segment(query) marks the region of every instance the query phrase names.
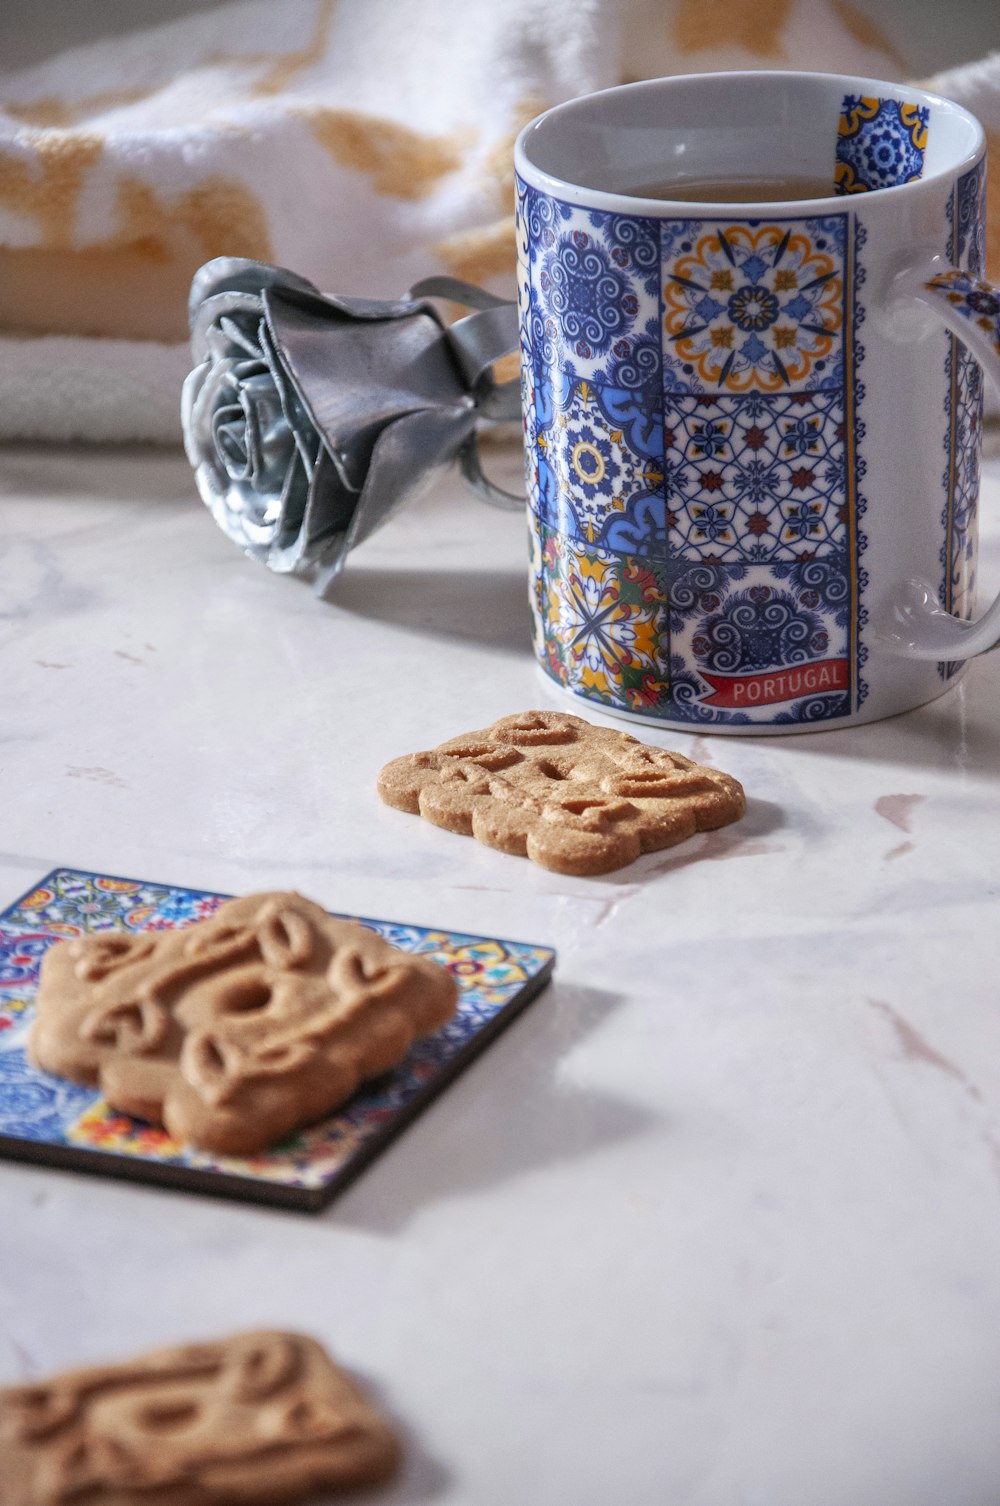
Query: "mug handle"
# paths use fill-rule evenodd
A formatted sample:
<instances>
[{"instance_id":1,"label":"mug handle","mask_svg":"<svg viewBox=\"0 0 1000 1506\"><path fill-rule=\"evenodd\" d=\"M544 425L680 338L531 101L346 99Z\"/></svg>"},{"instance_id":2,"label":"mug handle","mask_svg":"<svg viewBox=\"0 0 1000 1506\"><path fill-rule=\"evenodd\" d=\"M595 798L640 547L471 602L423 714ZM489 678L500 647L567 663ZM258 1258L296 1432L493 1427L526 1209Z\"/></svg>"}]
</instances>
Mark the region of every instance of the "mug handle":
<instances>
[{"instance_id":1,"label":"mug handle","mask_svg":"<svg viewBox=\"0 0 1000 1506\"><path fill-rule=\"evenodd\" d=\"M911 311L914 303L926 310L967 346L1000 392L1000 288L951 265L943 256L933 256L916 268L907 269L896 278L889 316ZM974 620L961 619L943 609L929 583L911 579L892 608L894 627L888 635L897 651L906 657L924 660L951 661L965 660L996 647L1000 641L1000 593L984 613Z\"/></svg>"}]
</instances>

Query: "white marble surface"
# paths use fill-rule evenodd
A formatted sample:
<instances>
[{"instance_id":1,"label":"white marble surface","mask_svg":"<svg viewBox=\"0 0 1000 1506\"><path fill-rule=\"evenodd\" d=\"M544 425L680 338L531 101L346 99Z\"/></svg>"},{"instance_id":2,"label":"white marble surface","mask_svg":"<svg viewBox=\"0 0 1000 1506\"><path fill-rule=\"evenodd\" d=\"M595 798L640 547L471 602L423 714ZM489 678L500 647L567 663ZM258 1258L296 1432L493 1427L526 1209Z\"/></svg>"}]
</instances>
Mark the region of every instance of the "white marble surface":
<instances>
[{"instance_id":1,"label":"white marble surface","mask_svg":"<svg viewBox=\"0 0 1000 1506\"><path fill-rule=\"evenodd\" d=\"M181 456L12 450L0 454L3 818L0 891L6 904L57 863L228 891L288 885L339 909L555 944L557 980L457 1083L323 1215L303 1216L0 1162L0 1384L164 1342L270 1323L311 1330L376 1388L409 1437L406 1473L374 1502L493 1506L996 1506L1000 1489L1000 1018L997 989L1000 655L975 662L960 687L918 713L851 731L772 740L648 736L735 772L751 796L743 823L596 881L558 877L379 805L372 784L383 761L528 706L569 706L536 672L529 648L523 527L446 487L357 552L331 605L243 560L202 511ZM984 577L1000 582L1000 460L988 464Z\"/></svg>"}]
</instances>

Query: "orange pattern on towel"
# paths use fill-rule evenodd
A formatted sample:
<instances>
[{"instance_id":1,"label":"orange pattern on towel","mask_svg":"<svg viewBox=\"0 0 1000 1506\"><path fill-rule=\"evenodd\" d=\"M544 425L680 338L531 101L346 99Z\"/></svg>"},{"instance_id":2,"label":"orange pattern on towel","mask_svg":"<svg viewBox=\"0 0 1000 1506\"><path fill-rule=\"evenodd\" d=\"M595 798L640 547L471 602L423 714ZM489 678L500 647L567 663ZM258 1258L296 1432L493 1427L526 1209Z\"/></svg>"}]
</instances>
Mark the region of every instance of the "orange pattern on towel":
<instances>
[{"instance_id":1,"label":"orange pattern on towel","mask_svg":"<svg viewBox=\"0 0 1000 1506\"><path fill-rule=\"evenodd\" d=\"M53 198L43 200L39 185L27 196L20 175L7 177L9 191L20 190L12 208L35 210L42 232L42 244L25 247L0 247L0 329L39 334L56 333L180 342L187 334L187 294L195 269L211 257L225 253L272 261L273 249L265 209L256 195L239 180L217 174L180 196L162 194L138 177L127 173L117 177L115 210L104 239L84 245L73 245L74 211L83 175L49 176L48 189ZM0 155L0 203L4 198L4 159Z\"/></svg>"},{"instance_id":2,"label":"orange pattern on towel","mask_svg":"<svg viewBox=\"0 0 1000 1506\"><path fill-rule=\"evenodd\" d=\"M469 144L469 133L440 136L427 135L390 120L343 108L315 106L294 109L294 113L304 120L325 150L341 165L370 175L376 193L404 199L419 199L432 194L441 178L459 167L463 159L462 148Z\"/></svg>"},{"instance_id":3,"label":"orange pattern on towel","mask_svg":"<svg viewBox=\"0 0 1000 1506\"><path fill-rule=\"evenodd\" d=\"M757 56L777 60L784 59L786 55L781 36L792 7L792 0L753 0L752 4L740 0L735 4L730 0L681 0L669 24L672 41L681 53L740 47Z\"/></svg>"},{"instance_id":4,"label":"orange pattern on towel","mask_svg":"<svg viewBox=\"0 0 1000 1506\"><path fill-rule=\"evenodd\" d=\"M148 97L153 91L149 88L106 89L72 102L60 96L48 96L31 101L3 103L3 113L36 128L65 128L74 126L81 121L115 108L132 104Z\"/></svg>"},{"instance_id":5,"label":"orange pattern on towel","mask_svg":"<svg viewBox=\"0 0 1000 1506\"><path fill-rule=\"evenodd\" d=\"M516 242L514 217L512 213L488 226L459 233L435 244L431 249L441 260L452 275L469 282L482 284L498 277L508 277L513 273L516 263Z\"/></svg>"},{"instance_id":6,"label":"orange pattern on towel","mask_svg":"<svg viewBox=\"0 0 1000 1506\"><path fill-rule=\"evenodd\" d=\"M178 241L190 245L202 261L220 255L235 255L269 261L273 255L266 213L258 196L237 178L218 175L203 180L198 186L176 197L162 195L138 176L122 173L117 184L117 211L119 228L110 241L138 250L147 260L165 262L176 258Z\"/></svg>"},{"instance_id":7,"label":"orange pattern on towel","mask_svg":"<svg viewBox=\"0 0 1000 1506\"><path fill-rule=\"evenodd\" d=\"M40 133L33 143L33 156L29 158L0 147L0 204L12 211L30 216L38 223L41 245L49 247L65 247L73 244L75 211L86 172L99 157L104 149L104 138L96 134L53 131Z\"/></svg>"},{"instance_id":8,"label":"orange pattern on towel","mask_svg":"<svg viewBox=\"0 0 1000 1506\"><path fill-rule=\"evenodd\" d=\"M333 13L338 0L321 0L312 37L303 48L289 51L275 57L271 54L238 54L220 60L227 62L268 64L266 71L251 87L250 93L259 96L273 96L281 93L296 75L322 61L327 51Z\"/></svg>"},{"instance_id":9,"label":"orange pattern on towel","mask_svg":"<svg viewBox=\"0 0 1000 1506\"><path fill-rule=\"evenodd\" d=\"M484 182L493 194L501 214L497 219L486 225L459 232L437 243L431 248L453 275L474 283L483 283L495 278L510 277L516 265L514 145L521 129L545 109L547 102L539 95L528 95L519 101L515 109L512 129L497 141L485 156L481 170Z\"/></svg>"},{"instance_id":10,"label":"orange pattern on towel","mask_svg":"<svg viewBox=\"0 0 1000 1506\"><path fill-rule=\"evenodd\" d=\"M902 55L880 25L871 17L867 15L849 0L831 0L833 11L851 36L864 47L884 53L892 62L901 78L905 78L910 71Z\"/></svg>"}]
</instances>

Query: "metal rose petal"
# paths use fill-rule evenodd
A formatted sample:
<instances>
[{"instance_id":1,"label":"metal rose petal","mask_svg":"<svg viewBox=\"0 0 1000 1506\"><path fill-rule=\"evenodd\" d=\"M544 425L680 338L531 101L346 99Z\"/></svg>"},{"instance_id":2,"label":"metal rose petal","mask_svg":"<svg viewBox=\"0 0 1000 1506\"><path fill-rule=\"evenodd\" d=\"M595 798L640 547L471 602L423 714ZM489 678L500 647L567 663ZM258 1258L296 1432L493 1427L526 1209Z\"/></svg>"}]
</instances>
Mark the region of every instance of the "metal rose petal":
<instances>
[{"instance_id":1,"label":"metal rose petal","mask_svg":"<svg viewBox=\"0 0 1000 1506\"><path fill-rule=\"evenodd\" d=\"M203 500L228 536L273 570L310 577L322 592L341 569L348 552L430 482L441 467L458 461L471 485L490 502L523 509L523 500L500 492L482 477L475 450L477 424L517 416L517 383L496 384L492 364L518 345L515 305L448 278L428 278L416 291L421 295L393 301L332 297L286 269L236 258L220 258L199 269L192 284L190 307L192 351L196 364L184 384L181 407L185 444ZM446 327L429 297L465 302L474 312Z\"/></svg>"}]
</instances>

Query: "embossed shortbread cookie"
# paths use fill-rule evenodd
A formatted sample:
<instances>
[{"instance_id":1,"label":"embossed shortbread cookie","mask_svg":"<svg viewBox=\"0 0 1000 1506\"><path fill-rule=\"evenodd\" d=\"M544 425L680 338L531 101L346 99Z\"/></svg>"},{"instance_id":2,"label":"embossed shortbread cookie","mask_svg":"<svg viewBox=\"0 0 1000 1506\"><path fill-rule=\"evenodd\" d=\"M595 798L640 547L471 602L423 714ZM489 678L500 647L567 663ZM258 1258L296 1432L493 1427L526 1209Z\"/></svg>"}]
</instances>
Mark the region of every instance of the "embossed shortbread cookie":
<instances>
[{"instance_id":1,"label":"embossed shortbread cookie","mask_svg":"<svg viewBox=\"0 0 1000 1506\"><path fill-rule=\"evenodd\" d=\"M642 853L669 847L701 831L715 829L739 818L745 810L744 790L734 778L674 753L641 743L627 733L603 729L566 713L529 711L502 718L487 728L457 737L430 751L399 757L381 769L377 791L386 803L511 854L525 855L547 869L574 875L598 875L627 865Z\"/></svg>"},{"instance_id":2,"label":"embossed shortbread cookie","mask_svg":"<svg viewBox=\"0 0 1000 1506\"><path fill-rule=\"evenodd\" d=\"M255 894L224 903L211 918L178 931L131 934L114 932L56 942L44 957L28 1051L40 1068L99 1088L113 1108L165 1127L174 1138L220 1154L248 1155L319 1119L349 1097L361 1081L386 1071L404 1056L415 1037L437 1029L455 1013L458 987L447 971L430 960L402 952L359 923L338 920L296 893Z\"/></svg>"},{"instance_id":3,"label":"embossed shortbread cookie","mask_svg":"<svg viewBox=\"0 0 1000 1506\"><path fill-rule=\"evenodd\" d=\"M0 1389L0 1506L277 1506L311 1497L315 1491L352 1488L384 1479L395 1471L400 1453L396 1436L355 1385L311 1338L281 1332L263 1331L149 1353L122 1364L64 1372L44 1382Z\"/></svg>"}]
</instances>

